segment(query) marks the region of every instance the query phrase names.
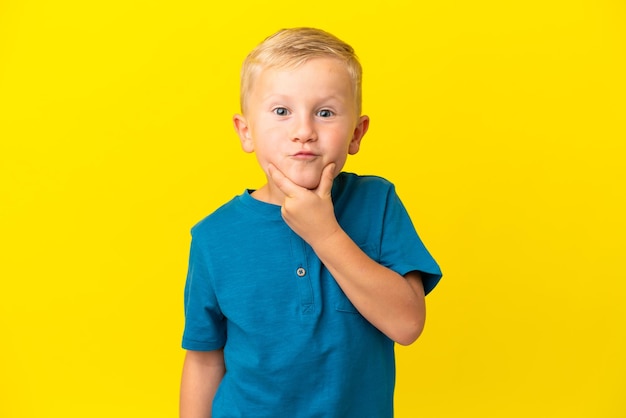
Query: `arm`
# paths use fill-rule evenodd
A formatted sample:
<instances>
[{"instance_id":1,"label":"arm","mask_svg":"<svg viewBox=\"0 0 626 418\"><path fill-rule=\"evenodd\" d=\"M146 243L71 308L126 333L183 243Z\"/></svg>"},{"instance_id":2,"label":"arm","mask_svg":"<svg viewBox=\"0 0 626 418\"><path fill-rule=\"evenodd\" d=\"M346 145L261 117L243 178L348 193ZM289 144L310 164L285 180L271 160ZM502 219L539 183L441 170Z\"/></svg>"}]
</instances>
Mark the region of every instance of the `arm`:
<instances>
[{"instance_id":1,"label":"arm","mask_svg":"<svg viewBox=\"0 0 626 418\"><path fill-rule=\"evenodd\" d=\"M403 345L411 344L418 338L423 329L425 318L424 290L419 272L412 272L403 277L395 272L377 263L364 253L341 228L336 219L330 193L333 180L334 163L324 169L318 189L308 190L293 183L273 166L269 168L270 177L286 196L282 209L282 215L288 225L311 246L353 304L366 319L391 339Z\"/></svg>"},{"instance_id":2,"label":"arm","mask_svg":"<svg viewBox=\"0 0 626 418\"><path fill-rule=\"evenodd\" d=\"M210 418L213 398L224 375L225 371L223 354L223 350L216 350L212 351L187 351L184 363L180 394L180 418Z\"/></svg>"},{"instance_id":3,"label":"arm","mask_svg":"<svg viewBox=\"0 0 626 418\"><path fill-rule=\"evenodd\" d=\"M357 309L368 321L391 339L403 345L408 345L414 342L422 332L425 321L425 309L424 290L419 272L410 272L405 277L375 262L357 246L342 229L326 239L316 244L313 248L324 264L329 270L346 295Z\"/></svg>"}]
</instances>

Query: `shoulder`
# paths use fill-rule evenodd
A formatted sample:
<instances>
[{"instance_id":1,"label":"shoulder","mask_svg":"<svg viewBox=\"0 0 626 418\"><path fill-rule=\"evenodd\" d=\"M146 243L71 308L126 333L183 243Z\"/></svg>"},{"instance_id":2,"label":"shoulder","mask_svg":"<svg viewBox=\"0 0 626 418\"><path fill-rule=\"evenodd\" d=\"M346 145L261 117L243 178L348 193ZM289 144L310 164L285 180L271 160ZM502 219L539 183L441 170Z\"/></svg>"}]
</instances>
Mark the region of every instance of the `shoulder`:
<instances>
[{"instance_id":1,"label":"shoulder","mask_svg":"<svg viewBox=\"0 0 626 418\"><path fill-rule=\"evenodd\" d=\"M269 228L285 224L282 219L280 206L269 204L251 197L250 190L246 190L220 207L193 226L191 231L193 238L204 237L217 240L220 245L224 245L224 240L233 239L239 239L244 234L261 234Z\"/></svg>"},{"instance_id":2,"label":"shoulder","mask_svg":"<svg viewBox=\"0 0 626 418\"><path fill-rule=\"evenodd\" d=\"M388 180L382 177L373 175L359 175L347 172L342 172L336 177L334 186L337 192L354 191L360 192L371 191L387 192L390 190L394 189L394 185Z\"/></svg>"},{"instance_id":3,"label":"shoulder","mask_svg":"<svg viewBox=\"0 0 626 418\"><path fill-rule=\"evenodd\" d=\"M337 202L348 200L353 201L367 202L376 201L386 201L389 195L395 194L395 187L390 181L382 177L373 175L359 175L352 173L342 172L337 177L333 186L333 199Z\"/></svg>"},{"instance_id":4,"label":"shoulder","mask_svg":"<svg viewBox=\"0 0 626 418\"><path fill-rule=\"evenodd\" d=\"M232 220L238 218L237 214L240 210L239 196L233 198L199 221L191 229L191 233L194 238L211 235L211 234L221 230L228 225L232 225Z\"/></svg>"},{"instance_id":5,"label":"shoulder","mask_svg":"<svg viewBox=\"0 0 626 418\"><path fill-rule=\"evenodd\" d=\"M388 180L382 177L374 175L359 175L354 173L346 172L342 172L336 177L336 182L345 187L357 187L359 186L375 188L388 188L393 187L393 184Z\"/></svg>"}]
</instances>

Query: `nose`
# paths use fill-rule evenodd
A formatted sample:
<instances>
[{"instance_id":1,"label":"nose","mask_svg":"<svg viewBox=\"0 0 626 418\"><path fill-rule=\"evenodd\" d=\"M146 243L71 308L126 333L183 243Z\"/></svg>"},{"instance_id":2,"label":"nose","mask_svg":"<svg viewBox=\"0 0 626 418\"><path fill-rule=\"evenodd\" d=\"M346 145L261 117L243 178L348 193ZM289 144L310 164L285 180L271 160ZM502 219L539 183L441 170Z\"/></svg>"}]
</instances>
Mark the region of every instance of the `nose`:
<instances>
[{"instance_id":1,"label":"nose","mask_svg":"<svg viewBox=\"0 0 626 418\"><path fill-rule=\"evenodd\" d=\"M298 118L294 118L294 123L292 133L292 140L295 141L304 143L313 141L317 140L317 135L314 122L310 116L304 115Z\"/></svg>"}]
</instances>

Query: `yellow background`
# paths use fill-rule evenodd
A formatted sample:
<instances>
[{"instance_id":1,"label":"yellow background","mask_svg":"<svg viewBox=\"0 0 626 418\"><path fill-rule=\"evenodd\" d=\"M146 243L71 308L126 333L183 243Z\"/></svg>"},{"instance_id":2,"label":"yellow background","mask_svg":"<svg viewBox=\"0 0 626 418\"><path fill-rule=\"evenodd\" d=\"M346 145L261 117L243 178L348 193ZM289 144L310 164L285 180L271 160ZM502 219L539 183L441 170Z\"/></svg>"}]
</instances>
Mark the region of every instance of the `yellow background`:
<instances>
[{"instance_id":1,"label":"yellow background","mask_svg":"<svg viewBox=\"0 0 626 418\"><path fill-rule=\"evenodd\" d=\"M238 110L238 70L244 55L265 36L282 27L306 25L322 27L354 45L365 68L364 110L373 120L360 154L350 158L347 170L383 175L395 183L425 242L444 269L445 278L428 298L428 329L414 346L398 349L397 417L626 417L626 276L624 267L626 120L626 3L617 0L449 1L244 2L113 0L109 2L6 0L0 2L0 417L175 417L181 361L182 297L191 225L245 187L259 187L263 179L253 157L241 152L229 118Z\"/></svg>"}]
</instances>

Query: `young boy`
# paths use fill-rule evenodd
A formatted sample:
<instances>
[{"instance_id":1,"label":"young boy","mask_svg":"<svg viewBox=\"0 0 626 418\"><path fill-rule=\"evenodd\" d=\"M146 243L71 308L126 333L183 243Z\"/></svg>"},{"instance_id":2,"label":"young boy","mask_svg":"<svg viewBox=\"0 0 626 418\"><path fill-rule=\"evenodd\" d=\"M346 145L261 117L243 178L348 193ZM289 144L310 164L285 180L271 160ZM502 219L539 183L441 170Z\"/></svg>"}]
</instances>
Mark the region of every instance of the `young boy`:
<instances>
[{"instance_id":1,"label":"young boy","mask_svg":"<svg viewBox=\"0 0 626 418\"><path fill-rule=\"evenodd\" d=\"M242 66L241 113L233 118L244 152L254 152L268 182L257 190L246 190L193 227L188 276L185 291L186 324L182 343L186 353L181 389L181 417L293 417L392 418L395 376L394 341L407 346L417 339L423 328L425 316L424 297L442 277L438 266L424 247L392 185L382 178L341 172L348 155L358 152L370 118L361 115L361 67L351 47L332 35L318 29L302 28L279 31L251 52Z\"/></svg>"}]
</instances>

